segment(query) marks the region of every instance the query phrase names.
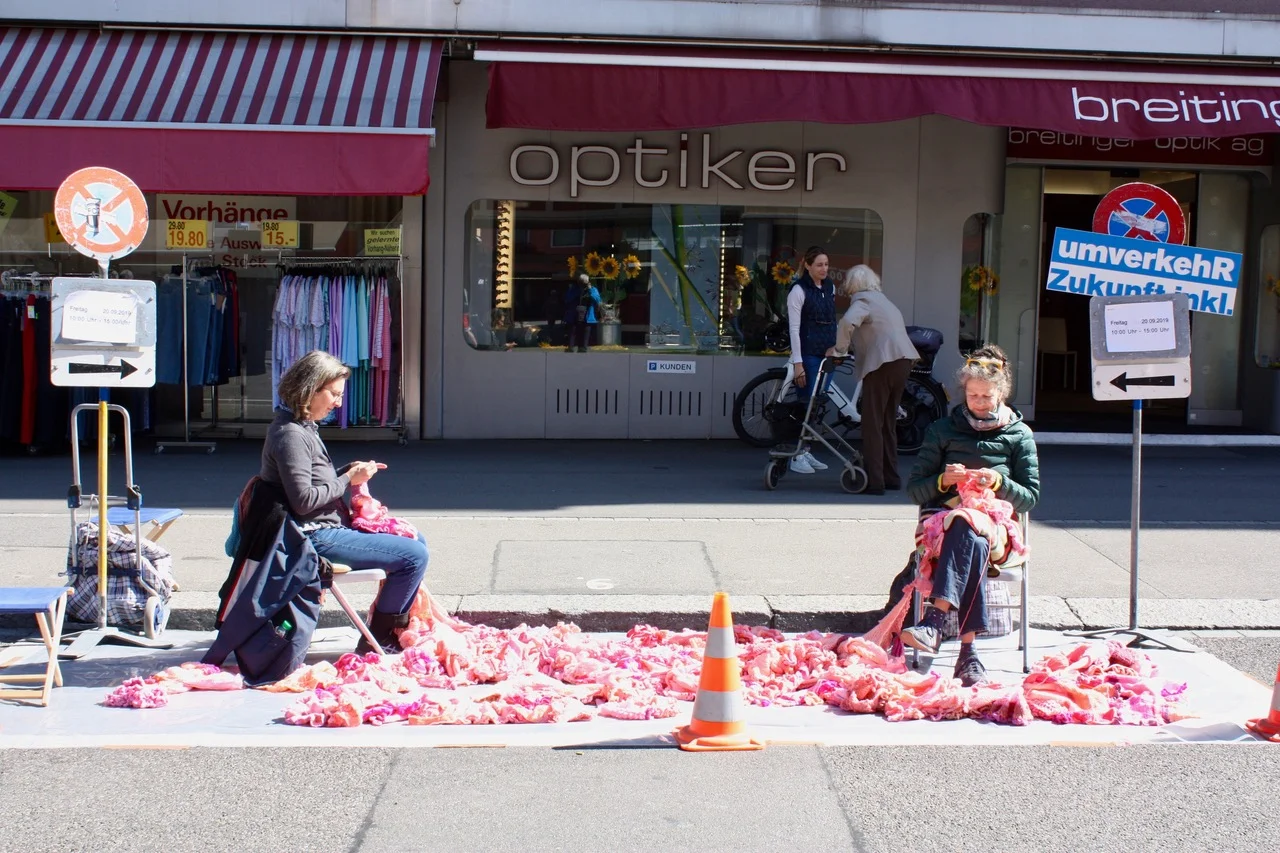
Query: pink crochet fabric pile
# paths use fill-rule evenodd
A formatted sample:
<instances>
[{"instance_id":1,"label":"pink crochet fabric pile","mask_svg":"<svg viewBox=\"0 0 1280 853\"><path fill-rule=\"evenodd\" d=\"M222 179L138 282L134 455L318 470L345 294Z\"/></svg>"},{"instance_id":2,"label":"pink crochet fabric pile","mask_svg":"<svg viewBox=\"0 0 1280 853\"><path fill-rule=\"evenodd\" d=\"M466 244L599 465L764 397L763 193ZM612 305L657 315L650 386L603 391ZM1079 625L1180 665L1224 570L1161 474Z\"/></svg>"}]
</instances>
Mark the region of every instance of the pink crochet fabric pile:
<instances>
[{"instance_id":1,"label":"pink crochet fabric pile","mask_svg":"<svg viewBox=\"0 0 1280 853\"><path fill-rule=\"evenodd\" d=\"M353 726L403 721L412 724L477 724L567 722L602 716L629 720L674 717L678 702L696 698L706 634L701 632L675 632L639 625L622 637L589 636L572 625L502 629L464 624L445 613L423 589L414 603L410 625L400 637L407 650L394 656L344 654L335 664L324 662L304 668L267 689L300 694L283 712L286 723L311 726ZM1181 718L1175 705L1186 686L1161 680L1146 655L1113 642L1081 644L1068 652L1044 658L1025 679L1015 685L966 688L948 676L907 671L904 661L865 639L813 632L789 639L774 629L736 627L745 702L760 706L830 705L859 713L879 713L891 720L975 718L1016 725L1039 719L1060 723L1156 725ZM165 697L139 691L140 684L161 685L165 691L226 688L215 667L185 664L143 681L132 679L107 697L108 706L160 707ZM486 689L458 694L455 689L479 685ZM197 666L200 677L176 675Z\"/></svg>"},{"instance_id":2,"label":"pink crochet fabric pile","mask_svg":"<svg viewBox=\"0 0 1280 853\"><path fill-rule=\"evenodd\" d=\"M366 482L352 487L351 507L352 513L351 523L353 528L369 533L389 533L407 538L417 538L417 529L407 521L391 515L384 505L371 495Z\"/></svg>"}]
</instances>

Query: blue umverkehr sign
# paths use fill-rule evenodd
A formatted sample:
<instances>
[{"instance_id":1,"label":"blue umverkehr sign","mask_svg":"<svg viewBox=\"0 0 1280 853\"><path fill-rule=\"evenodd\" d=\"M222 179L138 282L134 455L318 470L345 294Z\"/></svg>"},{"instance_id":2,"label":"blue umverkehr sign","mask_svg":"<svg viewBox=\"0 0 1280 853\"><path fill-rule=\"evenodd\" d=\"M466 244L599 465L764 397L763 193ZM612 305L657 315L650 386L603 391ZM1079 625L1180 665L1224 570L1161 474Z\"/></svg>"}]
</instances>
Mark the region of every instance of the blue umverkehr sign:
<instances>
[{"instance_id":1,"label":"blue umverkehr sign","mask_svg":"<svg viewBox=\"0 0 1280 853\"><path fill-rule=\"evenodd\" d=\"M1052 243L1046 286L1048 290L1090 296L1120 296L1182 292L1188 295L1191 310L1229 316L1233 314L1243 256L1237 253L1058 228Z\"/></svg>"}]
</instances>

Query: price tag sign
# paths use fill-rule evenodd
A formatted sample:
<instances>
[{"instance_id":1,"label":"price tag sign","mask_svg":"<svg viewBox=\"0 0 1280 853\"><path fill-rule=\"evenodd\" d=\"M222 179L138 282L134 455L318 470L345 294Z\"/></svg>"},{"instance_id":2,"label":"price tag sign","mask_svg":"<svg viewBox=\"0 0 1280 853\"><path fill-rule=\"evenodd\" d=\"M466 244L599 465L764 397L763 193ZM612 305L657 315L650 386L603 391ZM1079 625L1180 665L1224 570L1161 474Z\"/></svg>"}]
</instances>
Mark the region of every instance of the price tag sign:
<instances>
[{"instance_id":1,"label":"price tag sign","mask_svg":"<svg viewBox=\"0 0 1280 853\"><path fill-rule=\"evenodd\" d=\"M44 213L44 227L46 242L50 244L66 242L62 235L56 220L56 216L53 212Z\"/></svg>"},{"instance_id":2,"label":"price tag sign","mask_svg":"<svg viewBox=\"0 0 1280 853\"><path fill-rule=\"evenodd\" d=\"M364 229L364 255L369 256L399 256L401 252L401 228L389 228L387 229Z\"/></svg>"},{"instance_id":3,"label":"price tag sign","mask_svg":"<svg viewBox=\"0 0 1280 853\"><path fill-rule=\"evenodd\" d=\"M261 244L264 249L295 248L299 245L299 222L292 220L264 220L259 223L261 232Z\"/></svg>"},{"instance_id":4,"label":"price tag sign","mask_svg":"<svg viewBox=\"0 0 1280 853\"><path fill-rule=\"evenodd\" d=\"M209 222L205 220L168 220L165 232L166 249L191 250L206 250L209 246Z\"/></svg>"},{"instance_id":5,"label":"price tag sign","mask_svg":"<svg viewBox=\"0 0 1280 853\"><path fill-rule=\"evenodd\" d=\"M1154 352L1171 351L1177 348L1173 301L1110 304L1104 306L1104 317L1106 336L1106 350L1110 353Z\"/></svg>"}]
</instances>

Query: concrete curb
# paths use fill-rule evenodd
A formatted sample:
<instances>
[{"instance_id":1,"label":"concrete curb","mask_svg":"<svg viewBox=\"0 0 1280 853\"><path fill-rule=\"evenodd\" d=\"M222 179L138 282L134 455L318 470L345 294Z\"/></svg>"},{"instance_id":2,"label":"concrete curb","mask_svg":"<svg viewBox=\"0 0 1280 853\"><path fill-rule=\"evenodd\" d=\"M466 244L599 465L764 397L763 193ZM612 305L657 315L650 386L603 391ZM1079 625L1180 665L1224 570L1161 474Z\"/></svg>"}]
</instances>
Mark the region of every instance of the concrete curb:
<instances>
[{"instance_id":1,"label":"concrete curb","mask_svg":"<svg viewBox=\"0 0 1280 853\"><path fill-rule=\"evenodd\" d=\"M559 596L477 594L436 596L447 611L469 622L503 628L571 622L590 632L620 632L642 623L670 630L705 630L710 606L710 595L563 595ZM736 624L763 625L789 632L817 631L860 633L872 628L881 618L886 599L879 595L739 595L732 599ZM1280 600L1230 599L1145 599L1140 602L1139 616L1142 627L1175 630L1280 630ZM1045 629L1070 630L1114 627L1128 624L1128 599L1107 598L1065 598L1050 596L1031 596L1031 626ZM217 604L216 594L207 592L181 592L173 600L169 626L175 629L208 631L213 628ZM320 627L347 626L347 619L330 597L322 613ZM0 628L34 629L28 616L0 615ZM348 593L353 605L362 610L371 605L372 594Z\"/></svg>"}]
</instances>

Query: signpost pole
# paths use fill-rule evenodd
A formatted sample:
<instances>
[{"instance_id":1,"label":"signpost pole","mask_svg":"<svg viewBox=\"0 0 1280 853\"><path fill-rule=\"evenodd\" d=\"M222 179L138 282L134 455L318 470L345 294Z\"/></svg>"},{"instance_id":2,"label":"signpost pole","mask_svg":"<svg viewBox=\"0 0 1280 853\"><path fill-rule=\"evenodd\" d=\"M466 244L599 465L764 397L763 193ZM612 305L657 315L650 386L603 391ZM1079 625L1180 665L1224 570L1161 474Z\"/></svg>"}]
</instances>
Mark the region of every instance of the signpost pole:
<instances>
[{"instance_id":1,"label":"signpost pole","mask_svg":"<svg viewBox=\"0 0 1280 853\"><path fill-rule=\"evenodd\" d=\"M135 250L146 236L149 218L144 195L127 176L106 168L91 167L76 171L63 182L55 196L54 215L60 234L76 251L97 261L100 275L95 278L55 277L52 283L50 354L50 381L55 386L98 387L98 494L92 497L97 509L97 627L81 632L57 657L79 658L103 641L113 640L151 648L170 648L172 643L152 638L164 627L150 615L144 629L148 637L132 635L110 625L109 553L110 549L109 480L110 411L121 413L127 504L135 513L135 555L137 570L142 569L141 494L132 479L131 425L126 408L109 403L110 387L151 387L155 380L156 299L154 282L109 281L109 263ZM73 482L68 492L76 575L80 577L78 509L82 506L83 492L80 481L78 416L96 408L87 402L75 407L71 414L71 434Z\"/></svg>"},{"instance_id":2,"label":"signpost pole","mask_svg":"<svg viewBox=\"0 0 1280 853\"><path fill-rule=\"evenodd\" d=\"M1141 493L1142 417L1143 403L1141 399L1134 399L1133 405L1132 485L1131 490L1130 596L1129 609L1129 627L1131 631L1137 631L1139 624L1138 608L1139 594L1139 540Z\"/></svg>"},{"instance_id":3,"label":"signpost pole","mask_svg":"<svg viewBox=\"0 0 1280 853\"><path fill-rule=\"evenodd\" d=\"M98 564L98 593L99 603L98 628L105 631L107 627L108 593L108 556L109 524L107 519L108 511L108 449L109 411L107 399L108 391L102 387L99 391L98 414L98 526L99 539Z\"/></svg>"}]
</instances>

